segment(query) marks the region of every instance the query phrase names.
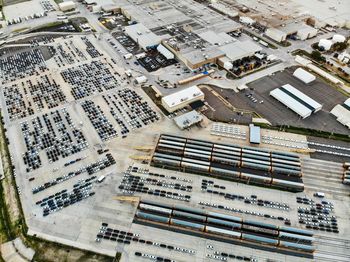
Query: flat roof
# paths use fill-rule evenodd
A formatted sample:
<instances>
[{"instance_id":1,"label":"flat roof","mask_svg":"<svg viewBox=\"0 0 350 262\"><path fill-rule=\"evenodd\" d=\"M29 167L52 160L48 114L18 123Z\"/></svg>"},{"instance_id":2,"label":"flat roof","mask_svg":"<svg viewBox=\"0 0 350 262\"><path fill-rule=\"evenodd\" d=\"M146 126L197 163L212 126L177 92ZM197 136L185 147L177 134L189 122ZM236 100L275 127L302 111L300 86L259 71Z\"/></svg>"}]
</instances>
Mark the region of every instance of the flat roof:
<instances>
[{"instance_id":1,"label":"flat roof","mask_svg":"<svg viewBox=\"0 0 350 262\"><path fill-rule=\"evenodd\" d=\"M250 136L250 143L256 144L260 144L261 140L261 138L260 127L258 126L254 126L254 124L250 124L249 126Z\"/></svg>"},{"instance_id":2,"label":"flat roof","mask_svg":"<svg viewBox=\"0 0 350 262\"><path fill-rule=\"evenodd\" d=\"M225 53L227 57L231 59L233 61L240 59L244 57L251 56L255 53L262 50L262 48L251 40L246 40L244 41L238 41L219 47L220 50Z\"/></svg>"},{"instance_id":3,"label":"flat roof","mask_svg":"<svg viewBox=\"0 0 350 262\"><path fill-rule=\"evenodd\" d=\"M197 97L204 97L204 93L195 85L190 87L189 87L182 90L169 95L162 98L163 103L164 103L169 107L174 107L186 102L192 100Z\"/></svg>"},{"instance_id":4,"label":"flat roof","mask_svg":"<svg viewBox=\"0 0 350 262\"><path fill-rule=\"evenodd\" d=\"M138 42L139 45L145 49L147 47L156 45L160 43L162 39L161 37L155 34L151 31L146 26L141 23L137 23L137 24L130 25L125 27L125 31L134 41Z\"/></svg>"},{"instance_id":5,"label":"flat roof","mask_svg":"<svg viewBox=\"0 0 350 262\"><path fill-rule=\"evenodd\" d=\"M186 113L182 115L175 117L174 120L176 124L179 128L184 129L200 122L203 118L201 114L194 110L191 111Z\"/></svg>"},{"instance_id":6,"label":"flat roof","mask_svg":"<svg viewBox=\"0 0 350 262\"><path fill-rule=\"evenodd\" d=\"M196 49L192 50L188 52L180 54L185 58L185 59L193 65L204 62L205 61L209 59L215 59L221 57L225 55L226 54L215 46L209 46L203 51Z\"/></svg>"},{"instance_id":7,"label":"flat roof","mask_svg":"<svg viewBox=\"0 0 350 262\"><path fill-rule=\"evenodd\" d=\"M217 33L211 30L207 30L197 35L203 39L213 45L223 45L223 44L236 41L235 39L226 33L225 32Z\"/></svg>"},{"instance_id":8,"label":"flat roof","mask_svg":"<svg viewBox=\"0 0 350 262\"><path fill-rule=\"evenodd\" d=\"M343 106L345 105L340 105L338 104L332 109L330 113L334 115L337 119L337 121L344 125L345 126L350 129L350 108L347 108Z\"/></svg>"}]
</instances>

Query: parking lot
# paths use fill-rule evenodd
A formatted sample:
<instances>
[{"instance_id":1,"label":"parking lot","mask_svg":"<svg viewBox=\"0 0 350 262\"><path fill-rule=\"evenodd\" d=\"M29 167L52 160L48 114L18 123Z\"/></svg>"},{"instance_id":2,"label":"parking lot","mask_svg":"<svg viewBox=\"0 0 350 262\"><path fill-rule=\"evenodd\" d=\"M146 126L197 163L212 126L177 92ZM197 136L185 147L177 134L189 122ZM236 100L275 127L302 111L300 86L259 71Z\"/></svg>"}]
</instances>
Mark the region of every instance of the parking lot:
<instances>
[{"instance_id":1,"label":"parking lot","mask_svg":"<svg viewBox=\"0 0 350 262\"><path fill-rule=\"evenodd\" d=\"M309 85L307 85L291 75L295 68L291 68L271 76L267 76L248 84L249 89L240 92L240 93L229 96L229 101L234 104L239 101L244 101L245 108L255 111L274 125L286 126L288 125L343 134L348 134L348 129L336 121L335 117L331 116L329 112L336 104L343 103L346 99L346 97L330 86L319 79ZM301 119L299 116L276 100L269 95L270 91L285 84L290 84L323 105L323 109L315 114L305 119ZM248 95L250 95L256 99L256 103L252 102ZM263 100L262 104L258 103Z\"/></svg>"},{"instance_id":2,"label":"parking lot","mask_svg":"<svg viewBox=\"0 0 350 262\"><path fill-rule=\"evenodd\" d=\"M135 42L128 36L121 31L119 31L112 34L112 35L127 51L128 52L134 55L140 53L141 51L141 50L137 43Z\"/></svg>"},{"instance_id":3,"label":"parking lot","mask_svg":"<svg viewBox=\"0 0 350 262\"><path fill-rule=\"evenodd\" d=\"M206 88L201 88L205 95L205 99L208 104L207 109L203 113L210 119L214 121L226 122L237 123L251 123L252 116L249 114L242 114L239 110L236 112L229 108L218 97L213 94L213 92ZM230 98L229 102L238 109L245 109L244 107L242 108L238 105L234 103L232 103ZM225 95L225 92L220 92L219 95ZM231 96L234 92L227 91ZM216 92L220 89L215 89ZM227 94L224 98L229 96Z\"/></svg>"},{"instance_id":4,"label":"parking lot","mask_svg":"<svg viewBox=\"0 0 350 262\"><path fill-rule=\"evenodd\" d=\"M167 59L161 54L156 50L148 50L150 51L146 52L146 56L142 58L138 59L138 61L148 72L152 72L157 70L177 63L178 62L174 59Z\"/></svg>"},{"instance_id":5,"label":"parking lot","mask_svg":"<svg viewBox=\"0 0 350 262\"><path fill-rule=\"evenodd\" d=\"M36 42L35 45L49 45L55 49L47 60L41 59L31 67L32 75L20 71L13 79L7 74L1 76L2 82L8 76L6 87L13 85L20 87L16 92L12 90L6 98L2 92L0 101L3 108L14 106L23 101L29 113L28 102L35 101L32 114L19 115L10 120L11 110L4 112L4 120L19 193L30 235L112 256L117 252L122 252L122 261L138 261L138 257L154 259L158 257L178 261L210 261L221 258L251 261L272 259L284 261L295 261L295 257L250 248L225 242L133 223L139 198L169 204L183 205L250 219L280 226L285 225L306 229L306 224L299 224L297 208L305 203L298 203L296 197L312 199L318 205L320 201L312 196L318 186L308 185L312 175L305 184L305 191L297 194L248 185L152 167L137 162L134 158L149 158L161 132L219 142L236 143L232 138L211 135L210 128L194 127L184 133L178 129L171 119L165 118L140 88L129 85L115 72L123 70L108 57L96 38L89 36L85 39L79 36ZM331 216L335 216L339 233L318 230L317 234L324 238L317 245L318 252L333 252L348 254L349 244L344 239L350 233L347 224L349 215L344 196L326 192L326 200L333 204ZM212 111L221 114L219 100L215 95L214 105L208 101ZM330 234L342 244L334 247L327 242ZM35 90L27 98L24 89ZM45 60L45 71L37 70ZM224 113L231 117L233 113L225 109ZM66 100L58 101L62 92ZM27 52L18 56L26 59ZM317 180L312 183L326 184ZM302 262L308 259L298 258ZM10 66L7 61L3 66ZM239 143L247 143L241 139Z\"/></svg>"}]
</instances>

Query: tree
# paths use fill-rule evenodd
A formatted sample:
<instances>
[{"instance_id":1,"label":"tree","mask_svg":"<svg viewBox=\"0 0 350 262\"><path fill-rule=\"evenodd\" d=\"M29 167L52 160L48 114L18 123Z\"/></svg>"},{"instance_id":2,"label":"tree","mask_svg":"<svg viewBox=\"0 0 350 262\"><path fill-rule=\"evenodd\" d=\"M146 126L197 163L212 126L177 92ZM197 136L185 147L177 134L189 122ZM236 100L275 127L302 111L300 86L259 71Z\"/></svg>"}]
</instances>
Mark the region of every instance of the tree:
<instances>
[{"instance_id":1,"label":"tree","mask_svg":"<svg viewBox=\"0 0 350 262\"><path fill-rule=\"evenodd\" d=\"M324 61L326 60L324 56L322 56L322 54L318 51L312 51L311 56L314 60L319 61Z\"/></svg>"}]
</instances>

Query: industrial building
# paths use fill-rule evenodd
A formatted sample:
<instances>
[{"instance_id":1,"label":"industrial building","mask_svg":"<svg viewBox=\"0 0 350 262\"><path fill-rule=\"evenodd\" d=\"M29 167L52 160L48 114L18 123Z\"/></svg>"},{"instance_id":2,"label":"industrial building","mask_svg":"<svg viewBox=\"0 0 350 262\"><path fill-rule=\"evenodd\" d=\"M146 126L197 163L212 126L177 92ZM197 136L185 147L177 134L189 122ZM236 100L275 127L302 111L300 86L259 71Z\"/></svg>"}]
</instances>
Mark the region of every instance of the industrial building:
<instances>
[{"instance_id":1,"label":"industrial building","mask_svg":"<svg viewBox=\"0 0 350 262\"><path fill-rule=\"evenodd\" d=\"M260 144L261 140L261 131L259 126L255 126L254 124L250 124L249 127L249 140L251 144Z\"/></svg>"},{"instance_id":2,"label":"industrial building","mask_svg":"<svg viewBox=\"0 0 350 262\"><path fill-rule=\"evenodd\" d=\"M270 95L289 108L296 113L302 118L304 119L308 117L312 114L322 109L322 105L317 102L308 96L298 90L292 86L287 84L275 89L270 92Z\"/></svg>"},{"instance_id":3,"label":"industrial building","mask_svg":"<svg viewBox=\"0 0 350 262\"><path fill-rule=\"evenodd\" d=\"M185 129L190 127L201 122L203 120L203 116L201 114L194 110L191 111L181 115L174 118L174 121L179 128L181 129Z\"/></svg>"},{"instance_id":4,"label":"industrial building","mask_svg":"<svg viewBox=\"0 0 350 262\"><path fill-rule=\"evenodd\" d=\"M344 103L340 105L341 104L336 105L331 111L330 113L336 117L338 122L347 127L350 129L350 98L348 98Z\"/></svg>"},{"instance_id":5,"label":"industrial building","mask_svg":"<svg viewBox=\"0 0 350 262\"><path fill-rule=\"evenodd\" d=\"M164 97L161 100L162 106L170 113L178 110L183 108L192 103L198 101L203 101L204 99L204 93L196 86L191 86L193 87L189 87L177 92Z\"/></svg>"},{"instance_id":6,"label":"industrial building","mask_svg":"<svg viewBox=\"0 0 350 262\"><path fill-rule=\"evenodd\" d=\"M277 42L282 42L286 40L287 36L288 35L284 32L278 29L274 28L268 28L265 33L266 36Z\"/></svg>"},{"instance_id":7,"label":"industrial building","mask_svg":"<svg viewBox=\"0 0 350 262\"><path fill-rule=\"evenodd\" d=\"M167 60L173 59L175 58L174 54L161 44L157 46L157 50L167 59L169 59Z\"/></svg>"},{"instance_id":8,"label":"industrial building","mask_svg":"<svg viewBox=\"0 0 350 262\"><path fill-rule=\"evenodd\" d=\"M65 12L68 11L72 10L76 8L76 4L72 1L65 1L67 2L63 2L58 4L61 11Z\"/></svg>"},{"instance_id":9,"label":"industrial building","mask_svg":"<svg viewBox=\"0 0 350 262\"><path fill-rule=\"evenodd\" d=\"M319 49L320 48L322 48L326 51L330 50L333 44L333 42L331 40L327 39L321 39L318 44Z\"/></svg>"},{"instance_id":10,"label":"industrial building","mask_svg":"<svg viewBox=\"0 0 350 262\"><path fill-rule=\"evenodd\" d=\"M149 48L159 45L162 39L161 37L155 34L142 24L141 23L137 23L137 24L130 25L125 27L125 33L139 45L143 50L147 50Z\"/></svg>"},{"instance_id":11,"label":"industrial building","mask_svg":"<svg viewBox=\"0 0 350 262\"><path fill-rule=\"evenodd\" d=\"M231 61L235 61L241 59L245 57L249 57L254 56L254 54L262 50L262 48L252 41L248 40L244 41L238 41L219 47L220 50L225 53L226 57L228 57Z\"/></svg>"},{"instance_id":12,"label":"industrial building","mask_svg":"<svg viewBox=\"0 0 350 262\"><path fill-rule=\"evenodd\" d=\"M301 68L299 68L294 71L293 76L297 78L306 84L308 84L316 80L316 77L312 74Z\"/></svg>"}]
</instances>

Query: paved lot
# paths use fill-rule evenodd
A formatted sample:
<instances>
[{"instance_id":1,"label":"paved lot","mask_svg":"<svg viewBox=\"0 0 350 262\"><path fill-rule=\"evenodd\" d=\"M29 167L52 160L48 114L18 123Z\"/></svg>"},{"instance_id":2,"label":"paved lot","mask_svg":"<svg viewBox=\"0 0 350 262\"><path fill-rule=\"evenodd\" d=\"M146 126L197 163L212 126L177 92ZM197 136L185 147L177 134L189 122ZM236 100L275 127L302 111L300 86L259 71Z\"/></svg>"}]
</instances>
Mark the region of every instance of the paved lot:
<instances>
[{"instance_id":1,"label":"paved lot","mask_svg":"<svg viewBox=\"0 0 350 262\"><path fill-rule=\"evenodd\" d=\"M259 101L263 100L264 104L257 104L251 107L261 115L268 120L274 125L292 125L294 126L344 134L348 134L348 129L336 121L334 117L329 114L329 112L336 104L343 103L347 98L334 89L318 79L309 85L305 85L299 80L292 76L293 69L286 69L285 71L276 73L275 75L262 78L249 84L248 87L254 90L247 90L240 93L240 99L246 100L248 105L250 102L249 98L243 96L247 93L252 93L255 98ZM299 116L276 100L269 95L270 91L285 84L290 84L323 105L323 109L315 114L305 119L300 119Z\"/></svg>"},{"instance_id":2,"label":"paved lot","mask_svg":"<svg viewBox=\"0 0 350 262\"><path fill-rule=\"evenodd\" d=\"M30 116L11 121L5 109L5 123L10 143L10 150L16 171L16 182L20 189L22 205L30 233L47 239L113 256L117 250L123 253L122 261L138 261L134 254L138 250L145 253L170 257L178 261L211 261L204 256L214 252L205 247L212 244L217 251L256 257L260 262L271 258L281 261L295 261L295 257L291 257L205 239L131 223L137 206L131 201L118 201L114 197L124 194L118 187L122 181L123 173L129 165L136 164L129 156L150 155L144 151L136 151L134 147L154 148L160 133L165 133L219 142L236 143L235 140L210 135L210 127L201 129L196 126L185 132L178 129L171 119L164 117L140 88L131 86L117 74L123 73L122 63L113 63L99 43L93 36L87 37L102 56L92 57L91 48L87 52L87 45L78 38L58 39L48 45L62 44L67 53L74 52L73 59L61 60L57 57L45 61L48 71L39 74L52 73L53 77L61 86L64 93L67 97L67 102L54 108L59 109L65 107L72 117L72 121L86 136L89 147L83 151L51 163L43 155L43 165L35 171L27 173L22 158L25 146L19 127L21 122L50 111L46 108ZM286 203L291 207L289 211L283 211L267 207L259 207L239 201L226 200L221 196L201 192L201 176L158 169L138 163L138 165L166 175L173 175L181 179L191 179L193 188L190 203L142 194L135 194L143 198L173 204L200 207L199 202L218 203L246 210L285 216L291 219L292 226L301 227L297 221L297 209L296 196L307 195L310 199L319 186L325 187L325 180L314 180L309 171L309 186L307 182L305 193L296 194L213 179L217 184L225 186L224 192L234 192L246 196L254 194L263 199ZM80 102L86 99L93 100L105 114L107 120L117 129L117 124L102 96L115 94L118 89L128 87L144 98L161 117L160 121L141 128L132 130L125 139L118 137L102 142L81 106ZM101 183L92 183L91 188L95 195L43 217L42 208L35 202L66 189L71 190L79 181L91 178L87 173L82 173L33 195L31 189L80 169L102 158L105 154L100 155L97 151L101 149L108 149L115 159L117 164L98 171L94 174L98 177L105 175L106 179ZM71 94L71 86L62 80L61 71L74 66L91 62L92 61L103 61L120 84L116 88L93 93L77 102ZM325 197L335 204L335 214L338 218L340 234L317 233L324 239L317 244L318 252L330 252L344 254L345 258L349 257L348 229L347 225L349 214L347 203L348 198L342 190L333 195L331 190ZM95 239L102 222L108 223L111 227L137 234L142 238L195 250L195 255L175 251L165 252L161 248L140 243L127 245L104 240L96 243ZM274 219L258 217L246 214L240 214L244 217L281 225L280 221ZM70 50L64 42L72 40L75 47L83 53L86 59L77 55L80 52ZM206 209L234 215L238 214L206 207ZM333 247L329 238L334 238L340 245ZM84 159L66 166L64 164L78 158ZM3 110L5 107L4 98L2 94L0 100ZM332 176L338 176L340 171L335 170ZM247 144L247 141L240 140L239 144ZM326 172L320 172L325 177ZM305 258L297 261L307 261ZM154 184L152 188L159 188ZM342 188L332 185L338 189Z\"/></svg>"},{"instance_id":3,"label":"paved lot","mask_svg":"<svg viewBox=\"0 0 350 262\"><path fill-rule=\"evenodd\" d=\"M207 109L203 113L210 119L214 121L225 122L232 122L244 124L245 122L246 124L251 123L251 115L247 114L242 115L238 112L234 112L229 108L216 96L208 89L206 88L202 88L203 93L204 92L205 96L205 100L208 104ZM224 95L228 92L229 94L233 94L233 90L225 90L226 92L219 93L220 95ZM242 109L241 107L237 107L237 108Z\"/></svg>"}]
</instances>

